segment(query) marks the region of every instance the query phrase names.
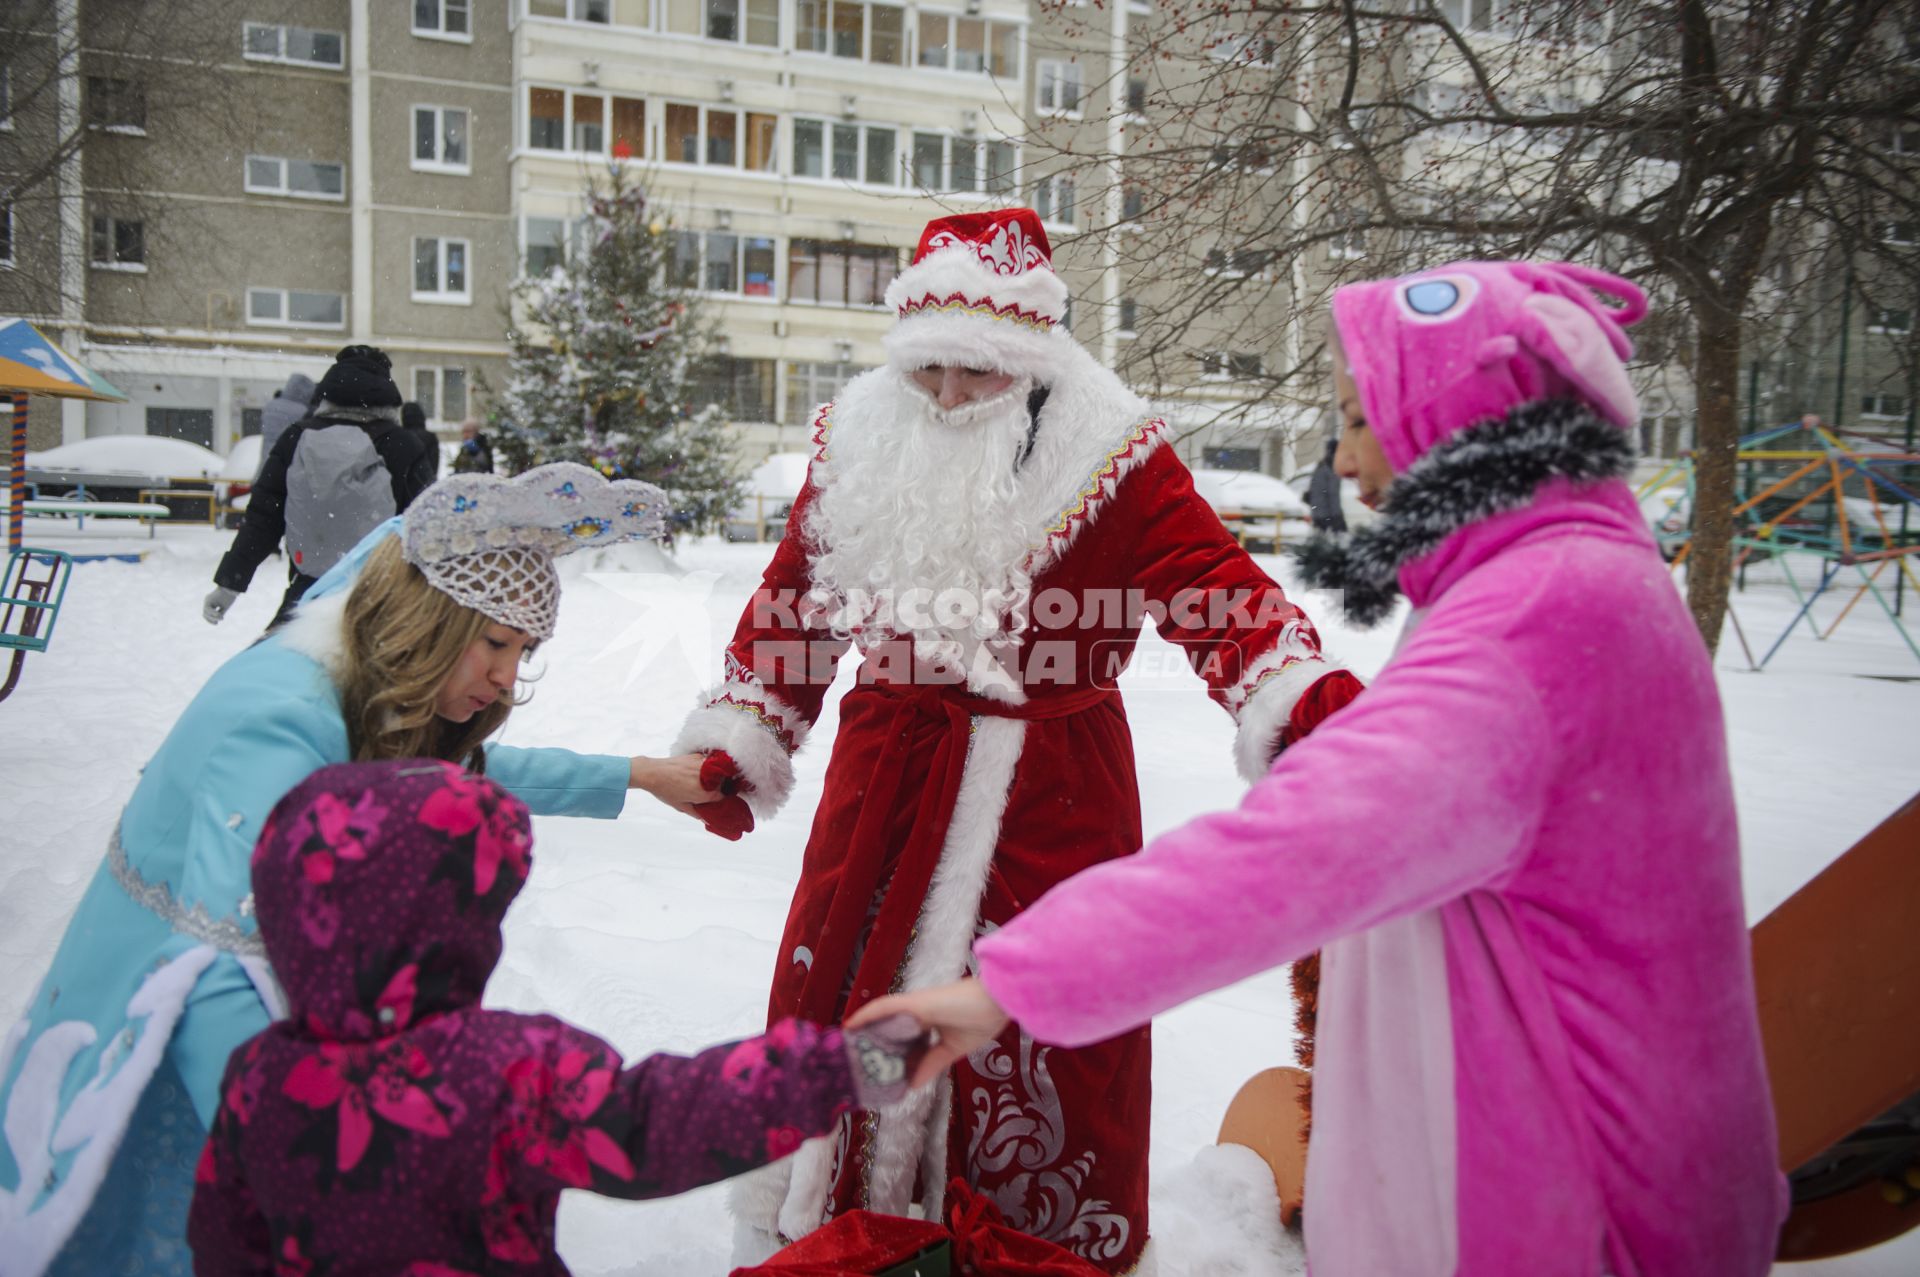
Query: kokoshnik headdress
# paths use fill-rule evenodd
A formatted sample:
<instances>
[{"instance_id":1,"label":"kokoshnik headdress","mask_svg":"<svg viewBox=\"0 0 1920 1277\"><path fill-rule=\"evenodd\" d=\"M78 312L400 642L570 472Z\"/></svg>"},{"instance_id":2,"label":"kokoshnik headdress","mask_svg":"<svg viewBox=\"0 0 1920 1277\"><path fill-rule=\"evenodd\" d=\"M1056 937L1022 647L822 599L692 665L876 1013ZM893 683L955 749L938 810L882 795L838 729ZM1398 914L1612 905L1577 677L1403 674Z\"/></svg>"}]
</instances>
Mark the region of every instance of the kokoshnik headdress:
<instances>
[{"instance_id":1,"label":"kokoshnik headdress","mask_svg":"<svg viewBox=\"0 0 1920 1277\"><path fill-rule=\"evenodd\" d=\"M539 466L510 479L488 474L456 474L433 485L410 505L401 519L402 553L437 589L494 620L545 640L553 635L561 586L554 559L577 550L641 538L657 539L664 533L668 499L659 487L637 480L608 480L591 468L569 461Z\"/></svg>"}]
</instances>

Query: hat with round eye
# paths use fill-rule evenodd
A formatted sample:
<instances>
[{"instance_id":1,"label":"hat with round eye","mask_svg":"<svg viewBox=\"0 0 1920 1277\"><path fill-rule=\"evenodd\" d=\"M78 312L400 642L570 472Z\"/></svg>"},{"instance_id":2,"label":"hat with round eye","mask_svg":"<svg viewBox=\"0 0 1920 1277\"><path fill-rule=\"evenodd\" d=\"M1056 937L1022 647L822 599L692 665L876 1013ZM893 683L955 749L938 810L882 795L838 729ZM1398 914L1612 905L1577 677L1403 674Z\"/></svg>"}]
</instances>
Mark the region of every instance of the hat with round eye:
<instances>
[{"instance_id":1,"label":"hat with round eye","mask_svg":"<svg viewBox=\"0 0 1920 1277\"><path fill-rule=\"evenodd\" d=\"M409 506L401 520L402 553L437 589L492 619L543 640L553 636L561 586L554 559L577 550L637 539L660 539L670 504L663 490L638 480L609 480L585 465L558 461L509 478L488 474L456 474L433 485Z\"/></svg>"},{"instance_id":2,"label":"hat with round eye","mask_svg":"<svg viewBox=\"0 0 1920 1277\"><path fill-rule=\"evenodd\" d=\"M1405 276L1344 286L1333 295L1333 318L1371 430L1377 435L1388 460L1398 472L1455 432L1482 421L1499 419L1521 404L1550 399L1577 400L1617 427L1631 427L1638 418L1637 400L1624 367L1634 348L1623 330L1648 314L1645 293L1626 279L1578 264L1558 262L1464 261Z\"/></svg>"}]
</instances>

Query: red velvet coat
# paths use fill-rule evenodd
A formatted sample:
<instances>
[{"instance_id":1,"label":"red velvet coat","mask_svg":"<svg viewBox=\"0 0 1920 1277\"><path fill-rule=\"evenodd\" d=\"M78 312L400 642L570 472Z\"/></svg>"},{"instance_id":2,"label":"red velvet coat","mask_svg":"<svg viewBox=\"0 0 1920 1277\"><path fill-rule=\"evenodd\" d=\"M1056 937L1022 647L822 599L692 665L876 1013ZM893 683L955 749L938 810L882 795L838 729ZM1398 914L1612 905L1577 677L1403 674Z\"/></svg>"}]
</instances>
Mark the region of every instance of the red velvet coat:
<instances>
[{"instance_id":1,"label":"red velvet coat","mask_svg":"<svg viewBox=\"0 0 1920 1277\"><path fill-rule=\"evenodd\" d=\"M769 1013L833 1022L882 992L946 982L967 970L973 938L1003 924L1068 875L1139 848L1142 834L1132 741L1115 679L1131 659L1143 614L1183 649L1213 697L1239 720L1241 770L1260 776L1282 744L1359 689L1351 676L1322 661L1313 627L1222 527L1152 419L1115 434L1068 492L1033 557L1030 613L1014 658L1023 703L982 694L982 685L916 682L910 639L866 643L856 686L841 701L839 727L775 972ZM1131 1269L1146 1239L1150 1045L1146 1029L1071 1052L1036 1045L1016 1029L953 1070L949 1085L896 1111L843 1122L836 1143L803 1150L789 1185L768 1195L787 1236L853 1207L903 1213L955 1175L998 1204L1010 1224L1058 1243L1113 1273ZM831 404L817 419L815 468L788 521L789 529L728 649L730 680L690 722L678 748L726 749L739 761L764 814L792 784L786 759L818 716L845 643L811 627L790 603L811 588L808 519L832 426Z\"/></svg>"}]
</instances>

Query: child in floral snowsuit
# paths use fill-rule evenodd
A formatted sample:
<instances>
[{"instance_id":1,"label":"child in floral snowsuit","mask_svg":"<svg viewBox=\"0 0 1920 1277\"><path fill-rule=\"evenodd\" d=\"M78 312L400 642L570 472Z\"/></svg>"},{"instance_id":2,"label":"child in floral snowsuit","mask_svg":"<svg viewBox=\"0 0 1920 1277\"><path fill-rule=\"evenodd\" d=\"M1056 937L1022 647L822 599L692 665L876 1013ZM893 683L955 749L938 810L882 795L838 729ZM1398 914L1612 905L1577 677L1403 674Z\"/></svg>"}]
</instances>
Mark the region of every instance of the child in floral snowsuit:
<instances>
[{"instance_id":1,"label":"child in floral snowsuit","mask_svg":"<svg viewBox=\"0 0 1920 1277\"><path fill-rule=\"evenodd\" d=\"M327 766L279 801L257 843L252 866L257 916L269 957L287 995L291 1013L236 1051L224 1075L222 1103L199 1167L188 1232L198 1273L565 1274L553 1240L558 1197L565 1187L630 1198L667 1196L762 1165L829 1129L842 1110L896 1101L904 1095L909 1042L886 1033L853 1035L787 1020L762 1037L712 1048L690 1059L658 1054L624 1070L616 1052L592 1035L552 1018L481 1010L480 993L501 952L500 919L527 876L531 839L527 808L495 783L433 759Z\"/></svg>"}]
</instances>

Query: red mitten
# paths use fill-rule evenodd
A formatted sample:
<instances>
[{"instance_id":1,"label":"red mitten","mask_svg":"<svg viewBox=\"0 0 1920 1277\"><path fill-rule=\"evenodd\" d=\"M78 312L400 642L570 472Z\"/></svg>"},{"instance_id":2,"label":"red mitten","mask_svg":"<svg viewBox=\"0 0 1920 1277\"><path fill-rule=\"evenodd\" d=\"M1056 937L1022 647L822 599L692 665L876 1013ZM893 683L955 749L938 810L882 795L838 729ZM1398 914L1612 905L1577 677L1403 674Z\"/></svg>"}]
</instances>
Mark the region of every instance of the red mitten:
<instances>
[{"instance_id":1,"label":"red mitten","mask_svg":"<svg viewBox=\"0 0 1920 1277\"><path fill-rule=\"evenodd\" d=\"M720 791L724 796L731 797L737 793L742 783L737 764L726 751L712 751L705 756L698 778L703 789Z\"/></svg>"},{"instance_id":2,"label":"red mitten","mask_svg":"<svg viewBox=\"0 0 1920 1277\"><path fill-rule=\"evenodd\" d=\"M703 788L720 791L723 796L715 800L695 805L694 810L709 831L729 841L736 841L755 827L752 811L739 793L743 788L750 788L740 776L737 765L725 751L716 751L707 755L700 770L699 779Z\"/></svg>"},{"instance_id":3,"label":"red mitten","mask_svg":"<svg viewBox=\"0 0 1920 1277\"><path fill-rule=\"evenodd\" d=\"M1351 701L1364 690L1364 685L1349 671L1337 668L1319 679L1297 701L1280 736L1279 748L1283 749L1303 738L1318 724Z\"/></svg>"}]
</instances>

